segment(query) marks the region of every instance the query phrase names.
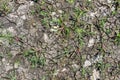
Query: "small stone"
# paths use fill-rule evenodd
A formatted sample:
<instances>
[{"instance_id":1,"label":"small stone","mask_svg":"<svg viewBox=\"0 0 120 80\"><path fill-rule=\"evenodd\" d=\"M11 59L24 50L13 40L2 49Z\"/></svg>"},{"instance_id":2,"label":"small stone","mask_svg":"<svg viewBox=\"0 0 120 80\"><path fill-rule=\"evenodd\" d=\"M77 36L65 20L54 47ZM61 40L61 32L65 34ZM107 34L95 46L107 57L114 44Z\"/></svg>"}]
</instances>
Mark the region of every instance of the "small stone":
<instances>
[{"instance_id":1,"label":"small stone","mask_svg":"<svg viewBox=\"0 0 120 80\"><path fill-rule=\"evenodd\" d=\"M88 60L86 60L83 66L84 67L86 67L91 66L91 62Z\"/></svg>"},{"instance_id":2,"label":"small stone","mask_svg":"<svg viewBox=\"0 0 120 80\"><path fill-rule=\"evenodd\" d=\"M14 68L18 68L19 66L19 62L15 62L14 64Z\"/></svg>"},{"instance_id":3,"label":"small stone","mask_svg":"<svg viewBox=\"0 0 120 80\"><path fill-rule=\"evenodd\" d=\"M57 8L58 7L61 7L62 6L61 3L56 3Z\"/></svg>"},{"instance_id":4,"label":"small stone","mask_svg":"<svg viewBox=\"0 0 120 80\"><path fill-rule=\"evenodd\" d=\"M5 62L7 60L4 58L3 57L2 62Z\"/></svg>"},{"instance_id":5,"label":"small stone","mask_svg":"<svg viewBox=\"0 0 120 80\"><path fill-rule=\"evenodd\" d=\"M76 2L75 7L79 7L79 3L77 3Z\"/></svg>"},{"instance_id":6,"label":"small stone","mask_svg":"<svg viewBox=\"0 0 120 80\"><path fill-rule=\"evenodd\" d=\"M90 47L94 45L95 40L96 39L92 38L89 40L88 47Z\"/></svg>"},{"instance_id":7,"label":"small stone","mask_svg":"<svg viewBox=\"0 0 120 80\"><path fill-rule=\"evenodd\" d=\"M49 30L52 32L57 32L59 30L55 29L53 29L53 28Z\"/></svg>"},{"instance_id":8,"label":"small stone","mask_svg":"<svg viewBox=\"0 0 120 80\"><path fill-rule=\"evenodd\" d=\"M113 7L112 6L111 11L115 11L115 7Z\"/></svg>"},{"instance_id":9,"label":"small stone","mask_svg":"<svg viewBox=\"0 0 120 80\"><path fill-rule=\"evenodd\" d=\"M52 26L54 27L49 30L52 32L57 32L59 27L58 25L56 26Z\"/></svg>"},{"instance_id":10,"label":"small stone","mask_svg":"<svg viewBox=\"0 0 120 80\"><path fill-rule=\"evenodd\" d=\"M92 0L87 0L90 1Z\"/></svg>"},{"instance_id":11,"label":"small stone","mask_svg":"<svg viewBox=\"0 0 120 80\"><path fill-rule=\"evenodd\" d=\"M107 0L108 4L109 3L113 2L111 0Z\"/></svg>"},{"instance_id":12,"label":"small stone","mask_svg":"<svg viewBox=\"0 0 120 80\"><path fill-rule=\"evenodd\" d=\"M74 70L78 70L79 69L79 65L75 64L72 65L72 66Z\"/></svg>"},{"instance_id":13,"label":"small stone","mask_svg":"<svg viewBox=\"0 0 120 80\"><path fill-rule=\"evenodd\" d=\"M33 6L34 4L34 2L33 1L29 1L30 6Z\"/></svg>"},{"instance_id":14,"label":"small stone","mask_svg":"<svg viewBox=\"0 0 120 80\"><path fill-rule=\"evenodd\" d=\"M95 68L93 71L93 73L90 80L96 80L100 79L100 75L99 70L98 72Z\"/></svg>"},{"instance_id":15,"label":"small stone","mask_svg":"<svg viewBox=\"0 0 120 80\"><path fill-rule=\"evenodd\" d=\"M90 15L93 19L97 13L98 12L90 12Z\"/></svg>"},{"instance_id":16,"label":"small stone","mask_svg":"<svg viewBox=\"0 0 120 80\"><path fill-rule=\"evenodd\" d=\"M51 15L51 16L55 16L56 14L56 12L52 12Z\"/></svg>"},{"instance_id":17,"label":"small stone","mask_svg":"<svg viewBox=\"0 0 120 80\"><path fill-rule=\"evenodd\" d=\"M60 71L63 72L68 71L66 70L68 69L64 68Z\"/></svg>"},{"instance_id":18,"label":"small stone","mask_svg":"<svg viewBox=\"0 0 120 80\"><path fill-rule=\"evenodd\" d=\"M63 12L62 10L58 10L58 11L61 15Z\"/></svg>"},{"instance_id":19,"label":"small stone","mask_svg":"<svg viewBox=\"0 0 120 80\"><path fill-rule=\"evenodd\" d=\"M27 19L25 15L23 15L22 14L21 19L26 20Z\"/></svg>"},{"instance_id":20,"label":"small stone","mask_svg":"<svg viewBox=\"0 0 120 80\"><path fill-rule=\"evenodd\" d=\"M59 28L58 24L57 26L53 26L54 30L55 29Z\"/></svg>"},{"instance_id":21,"label":"small stone","mask_svg":"<svg viewBox=\"0 0 120 80\"><path fill-rule=\"evenodd\" d=\"M48 35L45 33L44 34L44 41L47 42L49 41Z\"/></svg>"}]
</instances>

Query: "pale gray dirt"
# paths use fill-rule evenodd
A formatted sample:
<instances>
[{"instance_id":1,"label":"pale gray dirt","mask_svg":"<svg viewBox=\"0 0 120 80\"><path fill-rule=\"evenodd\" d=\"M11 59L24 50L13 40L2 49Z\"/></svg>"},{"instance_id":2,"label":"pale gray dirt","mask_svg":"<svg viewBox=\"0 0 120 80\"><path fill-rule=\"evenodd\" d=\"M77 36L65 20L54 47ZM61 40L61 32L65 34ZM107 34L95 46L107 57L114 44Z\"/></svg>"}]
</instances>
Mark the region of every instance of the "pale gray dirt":
<instances>
[{"instance_id":1,"label":"pale gray dirt","mask_svg":"<svg viewBox=\"0 0 120 80\"><path fill-rule=\"evenodd\" d=\"M115 0L74 0L75 2L72 4L64 0L45 0L44 5L41 5L43 0L8 0L8 6L10 7L11 11L7 13L3 10L0 9L0 80L120 80L120 46L115 42L117 34L119 34L119 45L120 43L120 4L115 3ZM72 22L76 20L75 19L74 8L79 8L86 11L85 15L79 18L78 22L75 22L75 24L85 31L82 38L84 44L79 47L79 46L82 41L79 41L77 35L74 31L74 27ZM41 22L45 17L39 14L43 10L48 12L47 17L49 24L45 25ZM54 18L57 22L57 18L64 14L68 14L68 16L63 16L64 20L61 25L51 22ZM68 32L61 29L65 26L71 29L70 38L64 35ZM100 21L105 18L106 20L103 28L100 28ZM87 1L89 1L92 5L88 5ZM116 11L116 14L112 14L112 11ZM40 61L35 62L36 58ZM40 10L35 6L39 6ZM36 11L33 15L32 11ZM107 32L108 28L109 29L108 33L104 33ZM85 23L86 24L82 24L82 22ZM38 1L37 3L34 1Z\"/></svg>"}]
</instances>

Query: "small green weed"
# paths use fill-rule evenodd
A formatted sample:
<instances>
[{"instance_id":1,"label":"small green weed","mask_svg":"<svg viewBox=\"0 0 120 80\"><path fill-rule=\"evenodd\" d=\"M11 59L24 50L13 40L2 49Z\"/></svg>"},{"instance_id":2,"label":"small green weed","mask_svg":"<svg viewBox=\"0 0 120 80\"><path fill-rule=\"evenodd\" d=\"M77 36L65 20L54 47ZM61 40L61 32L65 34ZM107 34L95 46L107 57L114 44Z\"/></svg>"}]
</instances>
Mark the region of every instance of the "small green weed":
<instances>
[{"instance_id":1,"label":"small green weed","mask_svg":"<svg viewBox=\"0 0 120 80\"><path fill-rule=\"evenodd\" d=\"M97 62L95 65L98 70L102 72L103 71L107 70L107 68L111 66L109 63L101 62Z\"/></svg>"},{"instance_id":2,"label":"small green weed","mask_svg":"<svg viewBox=\"0 0 120 80\"><path fill-rule=\"evenodd\" d=\"M115 39L115 42L118 46L120 43L120 33L118 33Z\"/></svg>"},{"instance_id":3,"label":"small green weed","mask_svg":"<svg viewBox=\"0 0 120 80\"><path fill-rule=\"evenodd\" d=\"M24 55L28 60L28 62L29 60L32 66L33 67L37 67L41 65L42 66L44 66L46 61L46 59L42 56L38 57L40 56L38 56L36 51L32 49L28 49L30 50L26 50L24 53Z\"/></svg>"},{"instance_id":4,"label":"small green weed","mask_svg":"<svg viewBox=\"0 0 120 80\"><path fill-rule=\"evenodd\" d=\"M70 37L70 33L71 31L69 27L64 27L64 28L62 32L63 36L65 36L65 38L69 38Z\"/></svg>"},{"instance_id":5,"label":"small green weed","mask_svg":"<svg viewBox=\"0 0 120 80\"><path fill-rule=\"evenodd\" d=\"M69 3L74 3L76 1L74 0L65 0Z\"/></svg>"},{"instance_id":6,"label":"small green weed","mask_svg":"<svg viewBox=\"0 0 120 80\"><path fill-rule=\"evenodd\" d=\"M85 30L78 27L75 28L76 37L78 38L79 46L83 46L84 45L84 41L83 38L86 33Z\"/></svg>"},{"instance_id":7,"label":"small green weed","mask_svg":"<svg viewBox=\"0 0 120 80\"><path fill-rule=\"evenodd\" d=\"M0 34L0 38L9 39L13 37L10 33L6 34Z\"/></svg>"},{"instance_id":8,"label":"small green weed","mask_svg":"<svg viewBox=\"0 0 120 80\"><path fill-rule=\"evenodd\" d=\"M116 12L115 10L110 13L114 16L117 14L117 10Z\"/></svg>"},{"instance_id":9,"label":"small green weed","mask_svg":"<svg viewBox=\"0 0 120 80\"><path fill-rule=\"evenodd\" d=\"M100 20L99 23L100 27L103 28L104 27L107 20L108 19L104 18Z\"/></svg>"},{"instance_id":10,"label":"small green weed","mask_svg":"<svg viewBox=\"0 0 120 80\"><path fill-rule=\"evenodd\" d=\"M87 72L85 68L82 68L81 71L81 75L84 77Z\"/></svg>"},{"instance_id":11,"label":"small green weed","mask_svg":"<svg viewBox=\"0 0 120 80\"><path fill-rule=\"evenodd\" d=\"M9 79L10 80L17 80L17 78L15 70L13 71L11 71L5 78Z\"/></svg>"},{"instance_id":12,"label":"small green weed","mask_svg":"<svg viewBox=\"0 0 120 80\"><path fill-rule=\"evenodd\" d=\"M85 15L86 11L82 10L78 8L76 8L72 11L74 11L74 14L76 18L80 18L81 16Z\"/></svg>"},{"instance_id":13,"label":"small green weed","mask_svg":"<svg viewBox=\"0 0 120 80\"><path fill-rule=\"evenodd\" d=\"M70 52L68 48L64 48L64 55L68 56Z\"/></svg>"},{"instance_id":14,"label":"small green weed","mask_svg":"<svg viewBox=\"0 0 120 80\"><path fill-rule=\"evenodd\" d=\"M42 80L46 80L46 77L44 76L43 75Z\"/></svg>"},{"instance_id":15,"label":"small green weed","mask_svg":"<svg viewBox=\"0 0 120 80\"><path fill-rule=\"evenodd\" d=\"M13 38L12 34L8 33L6 34L0 34L0 39L3 40L8 40L10 45L12 42L13 44Z\"/></svg>"},{"instance_id":16,"label":"small green weed","mask_svg":"<svg viewBox=\"0 0 120 80\"><path fill-rule=\"evenodd\" d=\"M52 18L52 21L51 19L50 24L56 25L60 25L59 26L63 23L62 22L59 18Z\"/></svg>"},{"instance_id":17,"label":"small green weed","mask_svg":"<svg viewBox=\"0 0 120 80\"><path fill-rule=\"evenodd\" d=\"M9 6L8 5L9 0L0 0L0 16L3 15L8 14L11 10Z\"/></svg>"},{"instance_id":18,"label":"small green weed","mask_svg":"<svg viewBox=\"0 0 120 80\"><path fill-rule=\"evenodd\" d=\"M11 75L10 78L10 80L17 80L16 77L16 76Z\"/></svg>"}]
</instances>

